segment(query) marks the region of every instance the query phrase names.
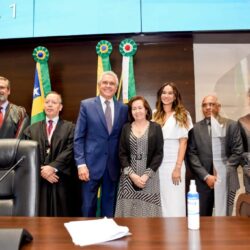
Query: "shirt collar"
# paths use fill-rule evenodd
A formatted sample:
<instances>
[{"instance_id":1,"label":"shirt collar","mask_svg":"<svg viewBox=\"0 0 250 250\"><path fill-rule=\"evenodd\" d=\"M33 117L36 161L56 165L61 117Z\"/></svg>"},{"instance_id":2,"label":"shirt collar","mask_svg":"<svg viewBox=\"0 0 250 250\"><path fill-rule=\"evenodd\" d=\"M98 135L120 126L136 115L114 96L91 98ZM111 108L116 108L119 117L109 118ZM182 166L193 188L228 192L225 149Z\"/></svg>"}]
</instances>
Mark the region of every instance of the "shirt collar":
<instances>
[{"instance_id":1,"label":"shirt collar","mask_svg":"<svg viewBox=\"0 0 250 250\"><path fill-rule=\"evenodd\" d=\"M211 118L205 118L206 122L207 125L211 125Z\"/></svg>"},{"instance_id":2,"label":"shirt collar","mask_svg":"<svg viewBox=\"0 0 250 250\"><path fill-rule=\"evenodd\" d=\"M4 111L6 110L9 103L8 101L5 101L1 106Z\"/></svg>"},{"instance_id":3,"label":"shirt collar","mask_svg":"<svg viewBox=\"0 0 250 250\"><path fill-rule=\"evenodd\" d=\"M100 97L99 95L102 105L104 105L106 100L110 101L110 105L111 104L114 102L113 98L109 99L107 99L100 95Z\"/></svg>"},{"instance_id":4,"label":"shirt collar","mask_svg":"<svg viewBox=\"0 0 250 250\"><path fill-rule=\"evenodd\" d=\"M59 120L59 116L53 118L53 119L49 119L46 115L46 124L47 124L49 120L52 120L53 121L53 125L57 124L58 120Z\"/></svg>"}]
</instances>

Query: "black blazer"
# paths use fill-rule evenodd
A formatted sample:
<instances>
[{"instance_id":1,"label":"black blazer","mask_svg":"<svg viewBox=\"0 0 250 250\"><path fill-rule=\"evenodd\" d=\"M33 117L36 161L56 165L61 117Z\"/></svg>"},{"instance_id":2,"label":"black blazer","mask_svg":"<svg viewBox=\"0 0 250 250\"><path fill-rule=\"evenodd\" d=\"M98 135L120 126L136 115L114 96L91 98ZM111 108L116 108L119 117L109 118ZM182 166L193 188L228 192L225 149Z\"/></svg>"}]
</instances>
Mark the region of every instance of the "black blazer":
<instances>
[{"instance_id":1,"label":"black blazer","mask_svg":"<svg viewBox=\"0 0 250 250\"><path fill-rule=\"evenodd\" d=\"M147 160L147 164L146 168L149 168L155 171L158 169L162 161L163 157L163 137L162 130L159 124L150 121L148 136L148 141ZM120 140L119 149L119 157L121 165L121 168L129 167L130 165L130 139L131 125L130 123L126 123L123 128Z\"/></svg>"},{"instance_id":2,"label":"black blazer","mask_svg":"<svg viewBox=\"0 0 250 250\"><path fill-rule=\"evenodd\" d=\"M53 133L51 140L50 150L50 154L47 154L47 150L49 146L49 141L48 143L46 128L46 124L45 120L36 123L31 125L24 131L24 135L25 139L37 141L39 145L40 157L40 161L41 165L49 165L55 168L59 171L67 175L71 175L75 169L75 165L73 155L73 141L74 131L75 125L71 122L65 120L59 119L56 127Z\"/></svg>"},{"instance_id":3,"label":"black blazer","mask_svg":"<svg viewBox=\"0 0 250 250\"><path fill-rule=\"evenodd\" d=\"M187 155L188 165L193 173L196 175L197 185L206 189L210 189L204 181L205 176L208 174L213 174L213 159L211 138L208 134L208 130L207 125L205 119L193 125L195 126L189 132L189 137L188 142ZM242 152L243 154L243 147L238 124L235 121L221 117L221 123L224 123L226 127L226 137L225 148L227 159L227 166L228 178L231 183L227 185L233 190L236 190L238 187L238 181L237 168L240 163Z\"/></svg>"}]
</instances>

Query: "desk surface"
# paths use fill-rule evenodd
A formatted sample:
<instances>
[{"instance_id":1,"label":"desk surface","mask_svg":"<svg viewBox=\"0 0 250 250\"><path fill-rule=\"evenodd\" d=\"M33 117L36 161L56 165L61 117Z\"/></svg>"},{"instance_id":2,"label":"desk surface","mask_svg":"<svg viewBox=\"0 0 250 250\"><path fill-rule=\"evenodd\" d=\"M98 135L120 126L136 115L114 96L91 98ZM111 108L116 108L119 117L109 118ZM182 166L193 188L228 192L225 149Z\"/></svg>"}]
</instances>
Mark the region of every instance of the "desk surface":
<instances>
[{"instance_id":1,"label":"desk surface","mask_svg":"<svg viewBox=\"0 0 250 250\"><path fill-rule=\"evenodd\" d=\"M63 224L70 221L83 220L83 218L56 218L34 217L0 217L0 228L25 228L32 234L34 238L33 242L23 246L22 250L32 250L36 249L49 250L87 249L96 250L105 249L151 250L172 249L176 250L183 249L199 250L200 249L209 249L213 250L218 249L222 250L227 249L250 249L250 218L234 217L205 217L201 218L201 229L195 231L187 230L187 223L186 218L116 218L115 221L120 225L128 226L132 235L121 239L102 244L79 248L73 244L70 237Z\"/></svg>"}]
</instances>

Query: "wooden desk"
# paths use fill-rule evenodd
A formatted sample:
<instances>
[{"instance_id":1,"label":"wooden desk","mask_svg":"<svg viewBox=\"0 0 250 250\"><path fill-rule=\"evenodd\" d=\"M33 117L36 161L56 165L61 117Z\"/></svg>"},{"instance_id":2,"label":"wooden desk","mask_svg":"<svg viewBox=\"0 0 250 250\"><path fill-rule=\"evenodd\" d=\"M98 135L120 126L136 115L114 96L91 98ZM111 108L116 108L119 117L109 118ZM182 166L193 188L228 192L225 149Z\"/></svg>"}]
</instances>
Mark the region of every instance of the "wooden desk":
<instances>
[{"instance_id":1,"label":"wooden desk","mask_svg":"<svg viewBox=\"0 0 250 250\"><path fill-rule=\"evenodd\" d=\"M0 228L17 228L15 227L26 228L32 234L34 238L33 242L24 246L21 250L35 250L33 249L48 250L89 249L95 250L106 249L152 250L160 250L171 249L175 250L184 249L197 250L202 249L209 249L213 250L218 249L222 250L227 249L241 250L246 249L250 250L250 218L234 217L205 217L201 218L201 229L196 231L187 230L186 218L171 218L167 219L159 218L116 218L115 221L120 225L128 226L132 235L124 238L103 244L89 246L81 248L76 246L72 243L71 239L63 224L66 222L74 220L83 220L83 218L70 218L20 217L0 217Z\"/></svg>"}]
</instances>

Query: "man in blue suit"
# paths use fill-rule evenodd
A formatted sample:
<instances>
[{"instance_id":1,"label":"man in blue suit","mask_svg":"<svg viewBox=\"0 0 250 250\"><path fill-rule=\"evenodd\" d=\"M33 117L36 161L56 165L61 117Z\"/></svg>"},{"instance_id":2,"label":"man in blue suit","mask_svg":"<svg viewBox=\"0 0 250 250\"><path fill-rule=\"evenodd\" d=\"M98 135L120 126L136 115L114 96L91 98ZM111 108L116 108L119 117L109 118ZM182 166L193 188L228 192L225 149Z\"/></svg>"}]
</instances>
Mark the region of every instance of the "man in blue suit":
<instances>
[{"instance_id":1,"label":"man in blue suit","mask_svg":"<svg viewBox=\"0 0 250 250\"><path fill-rule=\"evenodd\" d=\"M103 73L98 84L100 95L96 97L81 101L80 110L76 124L74 140L74 150L75 160L78 167L78 171L79 179L82 180L82 196L83 200L82 211L84 217L95 217L97 206L97 194L99 186L102 186L101 205L101 216L113 217L114 213L116 197L117 186L120 174L120 166L118 156L118 147L121 130L123 126L127 121L128 113L128 109L126 105L117 101L113 98L118 88L118 79L116 74L112 71L108 71Z\"/></svg>"}]
</instances>

